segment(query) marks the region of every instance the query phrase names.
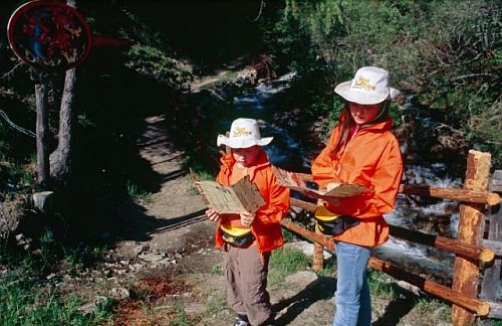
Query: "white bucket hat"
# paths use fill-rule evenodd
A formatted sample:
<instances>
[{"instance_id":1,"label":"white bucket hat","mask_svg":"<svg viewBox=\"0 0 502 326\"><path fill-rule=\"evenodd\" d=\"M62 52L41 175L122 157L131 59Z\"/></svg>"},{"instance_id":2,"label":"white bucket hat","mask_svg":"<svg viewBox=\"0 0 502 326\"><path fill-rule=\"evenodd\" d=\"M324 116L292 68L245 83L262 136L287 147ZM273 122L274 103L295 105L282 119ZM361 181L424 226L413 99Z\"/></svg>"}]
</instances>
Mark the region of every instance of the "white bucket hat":
<instances>
[{"instance_id":1,"label":"white bucket hat","mask_svg":"<svg viewBox=\"0 0 502 326\"><path fill-rule=\"evenodd\" d=\"M341 83L335 87L335 92L348 101L365 105L377 104L389 99L394 99L399 94L398 90L388 86L389 74L385 69L369 66L367 67L363 67L358 70L353 80Z\"/></svg>"},{"instance_id":2,"label":"white bucket hat","mask_svg":"<svg viewBox=\"0 0 502 326\"><path fill-rule=\"evenodd\" d=\"M263 146L268 145L273 139L273 137L269 137L261 138L257 121L253 119L243 118L239 118L234 120L231 126L230 132L228 137L223 135L218 135L217 142L217 146L225 145L231 148L248 148L256 145Z\"/></svg>"}]
</instances>

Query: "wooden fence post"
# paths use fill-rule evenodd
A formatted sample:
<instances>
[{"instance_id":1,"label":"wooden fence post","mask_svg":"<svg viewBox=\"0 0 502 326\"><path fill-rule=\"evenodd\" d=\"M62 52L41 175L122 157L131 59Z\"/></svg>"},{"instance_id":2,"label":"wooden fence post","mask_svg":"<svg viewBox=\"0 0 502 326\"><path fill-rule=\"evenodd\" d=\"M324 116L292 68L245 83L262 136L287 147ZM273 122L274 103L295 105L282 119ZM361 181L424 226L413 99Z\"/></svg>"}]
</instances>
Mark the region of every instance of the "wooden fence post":
<instances>
[{"instance_id":1,"label":"wooden fence post","mask_svg":"<svg viewBox=\"0 0 502 326\"><path fill-rule=\"evenodd\" d=\"M469 203L464 202L460 206L460 220L457 240L463 242L474 244L478 244L478 240L482 238L484 226L484 218L485 204ZM480 272L476 261L470 260L456 255L454 266L454 273L452 289L468 297L477 298L478 290L478 283L480 276ZM464 189L478 191L487 191L488 187L491 158L490 153L483 153L478 151L470 150L468 155L467 164L466 176L464 184ZM452 323L457 326L462 326L471 325L474 320L474 316L467 310L457 305L453 305L452 314Z\"/></svg>"},{"instance_id":2,"label":"wooden fence post","mask_svg":"<svg viewBox=\"0 0 502 326\"><path fill-rule=\"evenodd\" d=\"M49 89L46 82L41 82L36 84L35 83L36 113L36 137L37 159L37 185L39 189L46 190L50 177L49 154L48 150L49 130L49 115L47 101ZM41 77L40 79L45 79Z\"/></svg>"},{"instance_id":3,"label":"wooden fence post","mask_svg":"<svg viewBox=\"0 0 502 326\"><path fill-rule=\"evenodd\" d=\"M324 247L318 243L314 243L313 261L313 265L312 267L313 271L320 271L323 269L324 265ZM319 229L316 221L315 229L315 233L320 234L322 234ZM318 201L318 205L324 204L323 203L323 202L320 198ZM320 190L326 190L321 188L320 188Z\"/></svg>"}]
</instances>

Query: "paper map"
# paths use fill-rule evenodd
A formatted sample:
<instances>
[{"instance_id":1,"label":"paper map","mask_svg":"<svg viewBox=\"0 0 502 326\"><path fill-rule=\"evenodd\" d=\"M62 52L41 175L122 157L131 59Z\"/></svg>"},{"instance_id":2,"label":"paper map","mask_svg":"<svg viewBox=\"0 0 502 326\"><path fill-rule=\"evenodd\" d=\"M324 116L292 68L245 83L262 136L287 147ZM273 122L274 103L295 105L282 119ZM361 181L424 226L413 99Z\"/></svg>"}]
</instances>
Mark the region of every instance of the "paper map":
<instances>
[{"instance_id":1,"label":"paper map","mask_svg":"<svg viewBox=\"0 0 502 326\"><path fill-rule=\"evenodd\" d=\"M338 198L355 196L370 191L370 189L362 185L356 184L341 184L327 192L320 191L312 188L309 188L303 178L297 173L284 170L274 166L274 172L277 178L279 184L293 190L315 199L323 199L329 201Z\"/></svg>"},{"instance_id":2,"label":"paper map","mask_svg":"<svg viewBox=\"0 0 502 326\"><path fill-rule=\"evenodd\" d=\"M245 212L249 212L253 213L266 203L262 197L256 185L251 182L248 177L245 177L232 186L225 186L213 181L195 181L196 186L203 196L208 204L209 207L215 210L220 214L237 214Z\"/></svg>"}]
</instances>

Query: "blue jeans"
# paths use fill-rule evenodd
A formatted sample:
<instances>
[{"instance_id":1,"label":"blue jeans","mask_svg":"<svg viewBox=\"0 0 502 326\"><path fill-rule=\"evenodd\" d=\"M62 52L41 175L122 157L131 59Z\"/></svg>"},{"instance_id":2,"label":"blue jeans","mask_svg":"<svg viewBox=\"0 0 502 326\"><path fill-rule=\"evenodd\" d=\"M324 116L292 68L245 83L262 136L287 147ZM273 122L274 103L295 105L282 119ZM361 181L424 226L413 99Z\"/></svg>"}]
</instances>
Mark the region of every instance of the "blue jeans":
<instances>
[{"instance_id":1,"label":"blue jeans","mask_svg":"<svg viewBox=\"0 0 502 326\"><path fill-rule=\"evenodd\" d=\"M367 281L367 265L371 254L371 250L367 248L349 243L336 242L337 272L337 285L335 295L336 310L334 319L333 326L371 326L371 301L369 289Z\"/></svg>"}]
</instances>

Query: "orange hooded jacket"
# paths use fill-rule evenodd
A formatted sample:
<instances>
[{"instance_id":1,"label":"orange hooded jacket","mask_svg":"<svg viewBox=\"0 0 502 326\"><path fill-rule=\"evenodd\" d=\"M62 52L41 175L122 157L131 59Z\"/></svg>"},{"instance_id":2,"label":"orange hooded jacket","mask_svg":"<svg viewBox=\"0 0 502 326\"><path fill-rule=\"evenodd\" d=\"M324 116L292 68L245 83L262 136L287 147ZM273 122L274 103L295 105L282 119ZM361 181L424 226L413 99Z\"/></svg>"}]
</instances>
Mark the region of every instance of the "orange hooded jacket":
<instances>
[{"instance_id":1,"label":"orange hooded jacket","mask_svg":"<svg viewBox=\"0 0 502 326\"><path fill-rule=\"evenodd\" d=\"M264 150L260 148L257 158L257 163L249 168L247 172L251 181L256 184L266 203L266 204L257 210L255 219L251 227L251 231L255 237L257 246L260 253L270 251L279 247L284 244L280 222L289 211L290 205L290 193L289 189L279 185L268 158ZM217 182L224 185L230 185L232 169L235 162L232 154L226 154L220 160L222 164L218 175L216 179ZM225 244L219 231L221 223L218 223L215 233L215 243L217 248L220 248Z\"/></svg>"},{"instance_id":2,"label":"orange hooded jacket","mask_svg":"<svg viewBox=\"0 0 502 326\"><path fill-rule=\"evenodd\" d=\"M384 214L391 212L394 206L402 176L403 164L399 143L391 131L392 120L388 119L379 123L362 127L357 130L341 153L333 154L331 153L341 133L340 124L334 129L326 146L314 160L312 164L312 172L314 181L321 187L326 187L329 182L348 183L357 183L369 187L371 192L351 197L341 198L338 205L326 202L326 207L333 212L342 215L348 215L358 218L361 223L334 237L335 241L342 241L372 248L383 243L388 240L389 228L383 217Z\"/></svg>"}]
</instances>

